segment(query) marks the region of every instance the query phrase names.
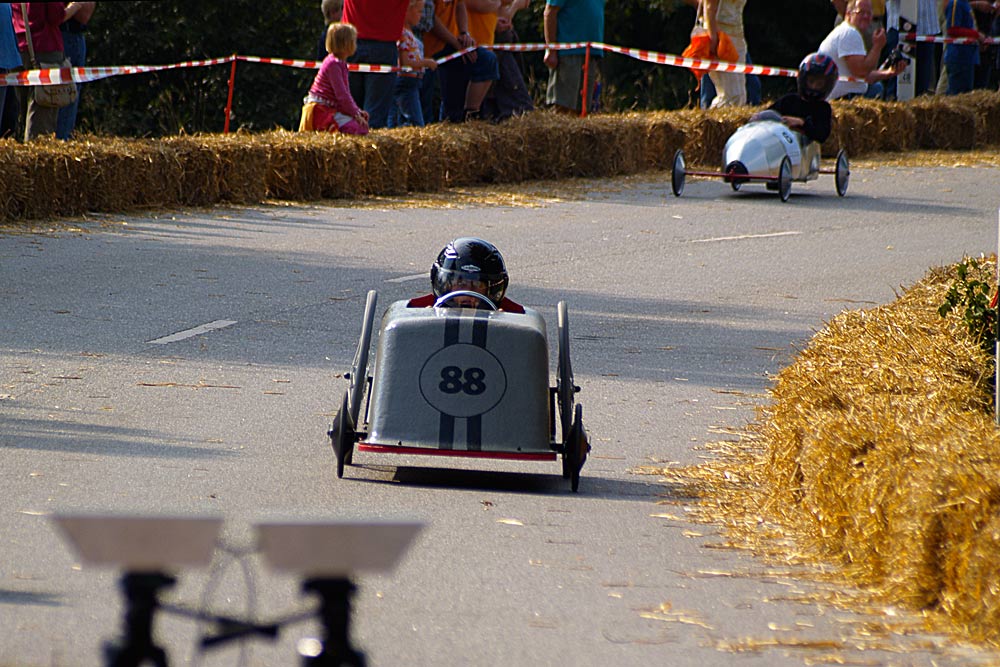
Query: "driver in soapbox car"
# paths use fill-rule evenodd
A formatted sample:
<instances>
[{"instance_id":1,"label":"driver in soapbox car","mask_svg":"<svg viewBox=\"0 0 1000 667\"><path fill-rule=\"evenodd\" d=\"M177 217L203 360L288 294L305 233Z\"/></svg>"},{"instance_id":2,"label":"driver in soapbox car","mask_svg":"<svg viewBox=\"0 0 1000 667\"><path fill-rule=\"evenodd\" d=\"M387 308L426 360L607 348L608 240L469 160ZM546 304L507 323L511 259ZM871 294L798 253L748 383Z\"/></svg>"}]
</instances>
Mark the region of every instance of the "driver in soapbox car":
<instances>
[{"instance_id":1,"label":"driver in soapbox car","mask_svg":"<svg viewBox=\"0 0 1000 667\"><path fill-rule=\"evenodd\" d=\"M549 355L545 321L539 313L504 296L510 279L502 256L495 246L481 239L462 237L443 247L430 270L432 294L395 302L385 311L377 339L373 368L369 368L368 353L372 345L377 293L369 291L358 348L350 372L343 375L351 381L328 433L337 459L337 476L342 478L345 465L353 465L353 452L461 457L530 461L555 461L561 454L563 475L577 491L581 470L590 448L570 362L567 304L563 300L557 303L558 362L555 387L549 384Z\"/></svg>"},{"instance_id":2,"label":"driver in soapbox car","mask_svg":"<svg viewBox=\"0 0 1000 667\"><path fill-rule=\"evenodd\" d=\"M778 99L766 110L758 113L751 117L751 122L762 120L778 120L799 133L801 143L813 142L822 143L829 137L832 127L832 109L826 99L838 80L838 69L834 60L828 56L817 52L805 57L799 65L797 80L797 92L788 94Z\"/></svg>"},{"instance_id":3,"label":"driver in soapbox car","mask_svg":"<svg viewBox=\"0 0 1000 667\"><path fill-rule=\"evenodd\" d=\"M728 139L723 151L722 171L688 170L682 150L675 152L671 181L674 196L681 196L687 175L720 177L737 191L746 183L763 182L769 190L778 191L782 201L788 201L792 181L804 182L816 179L819 174L834 174L838 195L845 196L848 184L849 168L846 152L842 150L837 155L836 168L832 170L821 169L821 145L830 136L832 128L832 110L826 98L838 80L837 64L828 56L813 52L800 63L797 78L798 92L783 96L766 110L756 113Z\"/></svg>"},{"instance_id":4,"label":"driver in soapbox car","mask_svg":"<svg viewBox=\"0 0 1000 667\"><path fill-rule=\"evenodd\" d=\"M505 297L509 279L504 260L500 252L493 244L478 238L463 237L454 240L443 248L431 268L432 293L409 300L408 307L455 307L476 308L485 307L492 310L524 314L524 308L519 304ZM443 300L448 295L454 295Z\"/></svg>"}]
</instances>

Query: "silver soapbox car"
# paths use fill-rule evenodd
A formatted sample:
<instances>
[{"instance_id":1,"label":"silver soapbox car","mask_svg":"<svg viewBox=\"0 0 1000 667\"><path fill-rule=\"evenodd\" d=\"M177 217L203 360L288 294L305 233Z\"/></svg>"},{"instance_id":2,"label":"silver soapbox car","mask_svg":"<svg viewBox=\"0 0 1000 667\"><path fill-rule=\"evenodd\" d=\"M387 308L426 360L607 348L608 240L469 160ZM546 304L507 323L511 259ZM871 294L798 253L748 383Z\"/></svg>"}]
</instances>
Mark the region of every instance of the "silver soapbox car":
<instances>
[{"instance_id":1,"label":"silver soapbox car","mask_svg":"<svg viewBox=\"0 0 1000 667\"><path fill-rule=\"evenodd\" d=\"M580 473L590 447L582 421L582 406L574 400L579 388L574 383L569 350L568 310L564 301L557 304L558 360L555 387L549 387L549 356L544 318L528 307L523 314L501 311L487 298L472 292L456 292L439 298L433 307L413 308L405 301L394 302L383 315L372 372L368 366L377 296L372 290L367 298L358 348L348 375L349 384L328 433L336 456L337 476L342 478L345 465L352 465L354 451L382 454L429 455L537 461L553 461L562 456L562 472L574 492L578 489ZM458 295L474 296L484 303L482 308L444 308Z\"/></svg>"},{"instance_id":2,"label":"silver soapbox car","mask_svg":"<svg viewBox=\"0 0 1000 667\"><path fill-rule=\"evenodd\" d=\"M686 176L720 177L737 192L744 183L764 182L769 190L777 190L782 201L787 201L790 195L792 181L804 182L816 179L819 174L834 174L837 195L846 196L850 173L848 159L845 150L838 151L834 170L820 169L820 145L776 120L755 120L741 127L728 139L723 152L723 171L719 172L687 170L683 150L676 151L673 161L671 180L673 194L678 197L683 193Z\"/></svg>"}]
</instances>

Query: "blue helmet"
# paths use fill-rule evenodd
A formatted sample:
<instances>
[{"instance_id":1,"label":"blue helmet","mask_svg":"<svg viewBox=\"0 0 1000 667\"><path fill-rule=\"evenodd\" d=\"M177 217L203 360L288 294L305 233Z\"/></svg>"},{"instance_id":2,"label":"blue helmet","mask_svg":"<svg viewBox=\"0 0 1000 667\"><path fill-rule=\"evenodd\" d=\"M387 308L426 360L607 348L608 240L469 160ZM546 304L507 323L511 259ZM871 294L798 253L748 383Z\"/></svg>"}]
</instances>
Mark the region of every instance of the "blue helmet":
<instances>
[{"instance_id":1,"label":"blue helmet","mask_svg":"<svg viewBox=\"0 0 1000 667\"><path fill-rule=\"evenodd\" d=\"M826 98L834 88L839 76L838 68L835 61L830 56L819 53L813 53L806 56L800 63L797 81L799 95L806 99L821 100Z\"/></svg>"}]
</instances>

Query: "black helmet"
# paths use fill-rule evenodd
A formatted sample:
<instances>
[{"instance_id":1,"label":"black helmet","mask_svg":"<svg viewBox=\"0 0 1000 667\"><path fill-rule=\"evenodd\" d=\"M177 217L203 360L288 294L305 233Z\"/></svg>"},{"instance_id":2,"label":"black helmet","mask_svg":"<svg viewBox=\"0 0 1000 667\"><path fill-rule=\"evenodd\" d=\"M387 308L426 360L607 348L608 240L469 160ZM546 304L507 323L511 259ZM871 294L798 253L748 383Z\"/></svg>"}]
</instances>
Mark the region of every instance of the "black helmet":
<instances>
[{"instance_id":1,"label":"black helmet","mask_svg":"<svg viewBox=\"0 0 1000 667\"><path fill-rule=\"evenodd\" d=\"M833 89L838 79L838 68L835 61L829 56L819 53L813 53L804 57L799 66L799 71L797 79L799 93L802 98L820 100L825 99Z\"/></svg>"},{"instance_id":2,"label":"black helmet","mask_svg":"<svg viewBox=\"0 0 1000 667\"><path fill-rule=\"evenodd\" d=\"M465 237L456 239L443 248L431 268L431 281L434 294L439 297L454 291L468 289L479 292L498 305L504 296L509 280L503 257L496 247L483 239Z\"/></svg>"}]
</instances>

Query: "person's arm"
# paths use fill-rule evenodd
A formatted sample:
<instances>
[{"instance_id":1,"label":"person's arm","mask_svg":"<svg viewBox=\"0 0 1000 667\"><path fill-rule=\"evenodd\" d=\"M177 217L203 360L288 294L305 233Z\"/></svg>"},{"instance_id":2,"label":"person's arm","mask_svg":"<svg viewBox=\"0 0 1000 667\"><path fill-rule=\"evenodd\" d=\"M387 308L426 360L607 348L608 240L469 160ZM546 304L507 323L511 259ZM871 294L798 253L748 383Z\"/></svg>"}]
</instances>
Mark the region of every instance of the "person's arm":
<instances>
[{"instance_id":1,"label":"person's arm","mask_svg":"<svg viewBox=\"0 0 1000 667\"><path fill-rule=\"evenodd\" d=\"M498 11L498 21L505 21L508 29L517 12L528 7L531 0L510 0L501 3L501 7Z\"/></svg>"},{"instance_id":2,"label":"person's arm","mask_svg":"<svg viewBox=\"0 0 1000 667\"><path fill-rule=\"evenodd\" d=\"M464 0L455 0L456 4L455 12L456 24L459 32L458 36L458 40L462 45L463 49L477 44L468 31L468 14L466 4Z\"/></svg>"},{"instance_id":3,"label":"person's arm","mask_svg":"<svg viewBox=\"0 0 1000 667\"><path fill-rule=\"evenodd\" d=\"M829 104L824 104L822 109L818 108L812 113L807 115L803 120L800 130L810 140L822 143L830 136L832 129L832 111Z\"/></svg>"},{"instance_id":4,"label":"person's arm","mask_svg":"<svg viewBox=\"0 0 1000 667\"><path fill-rule=\"evenodd\" d=\"M553 44L557 42L557 17L560 7L555 5L546 4L543 15L543 32L545 43L549 44ZM556 68L558 64L558 51L546 49L544 57L544 63L550 69Z\"/></svg>"},{"instance_id":5,"label":"person's arm","mask_svg":"<svg viewBox=\"0 0 1000 667\"><path fill-rule=\"evenodd\" d=\"M86 25L89 21L94 11L96 2L71 2L66 5L64 17L64 21L74 18L80 23Z\"/></svg>"},{"instance_id":6,"label":"person's arm","mask_svg":"<svg viewBox=\"0 0 1000 667\"><path fill-rule=\"evenodd\" d=\"M364 113L357 105L350 92L347 79L347 65L342 61L335 61L331 59L325 62L321 68L326 67L324 75L332 90L332 97L330 101L334 103L336 111L362 122L361 118L367 118Z\"/></svg>"},{"instance_id":7,"label":"person's arm","mask_svg":"<svg viewBox=\"0 0 1000 667\"><path fill-rule=\"evenodd\" d=\"M710 42L710 47L709 54L712 59L717 58L718 52L719 33L717 20L720 0L703 0L703 17L704 25L708 33Z\"/></svg>"},{"instance_id":8,"label":"person's arm","mask_svg":"<svg viewBox=\"0 0 1000 667\"><path fill-rule=\"evenodd\" d=\"M871 83L893 77L898 73L895 68L884 70L878 70L878 60L886 41L885 29L880 28L872 34L872 46L864 55L858 54L846 55L842 58L848 66L849 72L844 73Z\"/></svg>"},{"instance_id":9,"label":"person's arm","mask_svg":"<svg viewBox=\"0 0 1000 667\"><path fill-rule=\"evenodd\" d=\"M441 20L438 16L434 16L434 24L431 30L431 33L453 48L456 52L462 48L457 36L453 34Z\"/></svg>"},{"instance_id":10,"label":"person's arm","mask_svg":"<svg viewBox=\"0 0 1000 667\"><path fill-rule=\"evenodd\" d=\"M456 3L456 24L459 31L458 40L462 48L469 48L477 45L475 40L468 31L468 15L466 5L464 0L454 0ZM477 60L477 52L474 50L462 56L463 60L473 63Z\"/></svg>"}]
</instances>

